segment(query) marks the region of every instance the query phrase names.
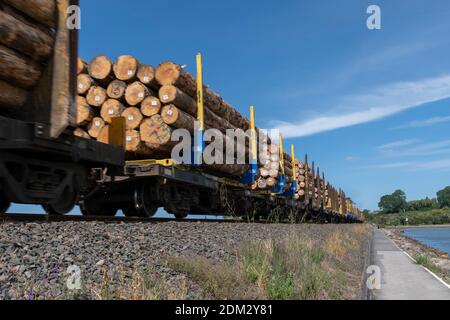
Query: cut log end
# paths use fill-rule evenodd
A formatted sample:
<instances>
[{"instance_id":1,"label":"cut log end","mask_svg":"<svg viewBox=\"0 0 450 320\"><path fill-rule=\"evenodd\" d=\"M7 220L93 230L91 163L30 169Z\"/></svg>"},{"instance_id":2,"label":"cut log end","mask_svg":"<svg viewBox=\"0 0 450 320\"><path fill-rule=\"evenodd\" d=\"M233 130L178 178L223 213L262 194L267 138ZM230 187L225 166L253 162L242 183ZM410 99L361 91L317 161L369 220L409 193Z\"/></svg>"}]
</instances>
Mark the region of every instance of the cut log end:
<instances>
[{"instance_id":1,"label":"cut log end","mask_svg":"<svg viewBox=\"0 0 450 320\"><path fill-rule=\"evenodd\" d=\"M98 137L101 130L105 125L105 123L103 119L99 117L96 117L92 119L92 120L88 125L87 127L88 133L91 137L96 138Z\"/></svg>"},{"instance_id":2,"label":"cut log end","mask_svg":"<svg viewBox=\"0 0 450 320\"><path fill-rule=\"evenodd\" d=\"M177 89L175 86L169 85L165 85L161 87L159 91L159 97L162 103L167 104L172 103L176 100L177 94Z\"/></svg>"},{"instance_id":3,"label":"cut log end","mask_svg":"<svg viewBox=\"0 0 450 320\"><path fill-rule=\"evenodd\" d=\"M80 128L76 128L78 129L75 129L73 133L74 135L75 136L86 139L91 139L90 135L84 130Z\"/></svg>"},{"instance_id":4,"label":"cut log end","mask_svg":"<svg viewBox=\"0 0 450 320\"><path fill-rule=\"evenodd\" d=\"M102 105L100 114L104 121L108 123L111 123L111 118L118 117L120 117L124 110L125 109L123 105L117 100L113 99L109 99Z\"/></svg>"},{"instance_id":5,"label":"cut log end","mask_svg":"<svg viewBox=\"0 0 450 320\"><path fill-rule=\"evenodd\" d=\"M128 55L124 55L119 57L113 67L116 78L123 81L129 81L135 79L137 74L139 63L135 57Z\"/></svg>"},{"instance_id":6,"label":"cut log end","mask_svg":"<svg viewBox=\"0 0 450 320\"><path fill-rule=\"evenodd\" d=\"M171 138L171 128L165 123L160 115L155 115L143 121L140 127L141 138L144 142L148 142L152 144L157 144L164 145L170 142Z\"/></svg>"},{"instance_id":7,"label":"cut log end","mask_svg":"<svg viewBox=\"0 0 450 320\"><path fill-rule=\"evenodd\" d=\"M88 124L93 119L94 115L94 113L92 109L89 105L84 97L78 95L77 100L77 109L76 124L79 126L83 126Z\"/></svg>"},{"instance_id":8,"label":"cut log end","mask_svg":"<svg viewBox=\"0 0 450 320\"><path fill-rule=\"evenodd\" d=\"M127 103L131 106L135 106L141 103L146 97L150 95L150 91L149 90L145 85L138 81L135 82L127 86L125 93L125 98Z\"/></svg>"},{"instance_id":9,"label":"cut log end","mask_svg":"<svg viewBox=\"0 0 450 320\"><path fill-rule=\"evenodd\" d=\"M88 71L88 64L84 60L79 57L77 60L77 73L78 75L83 73L87 73Z\"/></svg>"},{"instance_id":10,"label":"cut log end","mask_svg":"<svg viewBox=\"0 0 450 320\"><path fill-rule=\"evenodd\" d=\"M137 74L138 80L147 85L150 85L155 79L155 72L153 67L149 65L141 64L140 64L138 68Z\"/></svg>"},{"instance_id":11,"label":"cut log end","mask_svg":"<svg viewBox=\"0 0 450 320\"><path fill-rule=\"evenodd\" d=\"M166 85L171 85L175 84L179 77L180 77L182 70L181 66L173 62L164 62L158 66L155 73L155 77L158 83L163 86Z\"/></svg>"},{"instance_id":12,"label":"cut log end","mask_svg":"<svg viewBox=\"0 0 450 320\"><path fill-rule=\"evenodd\" d=\"M108 85L107 89L107 93L108 97L115 99L120 100L124 98L126 89L127 87L126 83L120 80L114 80Z\"/></svg>"},{"instance_id":13,"label":"cut log end","mask_svg":"<svg viewBox=\"0 0 450 320\"><path fill-rule=\"evenodd\" d=\"M152 96L149 96L142 101L141 106L141 110L142 114L148 117L150 117L159 113L161 109L161 104L160 100L156 97Z\"/></svg>"},{"instance_id":14,"label":"cut log end","mask_svg":"<svg viewBox=\"0 0 450 320\"><path fill-rule=\"evenodd\" d=\"M90 63L88 67L88 71L90 76L95 79L101 81L106 81L110 79L111 79L112 69L113 64L112 63L110 59L103 55L94 58Z\"/></svg>"},{"instance_id":15,"label":"cut log end","mask_svg":"<svg viewBox=\"0 0 450 320\"><path fill-rule=\"evenodd\" d=\"M77 77L77 90L79 95L85 95L94 84L92 77L91 77L87 74L79 74Z\"/></svg>"},{"instance_id":16,"label":"cut log end","mask_svg":"<svg viewBox=\"0 0 450 320\"><path fill-rule=\"evenodd\" d=\"M109 144L109 130L110 126L109 125L105 125L99 132L98 136L97 137L97 141L105 144Z\"/></svg>"},{"instance_id":17,"label":"cut log end","mask_svg":"<svg viewBox=\"0 0 450 320\"><path fill-rule=\"evenodd\" d=\"M106 90L101 87L97 86L92 86L89 90L87 95L86 97L88 104L94 107L100 107L104 104L107 97L106 92Z\"/></svg>"},{"instance_id":18,"label":"cut log end","mask_svg":"<svg viewBox=\"0 0 450 320\"><path fill-rule=\"evenodd\" d=\"M143 116L139 109L135 107L128 107L130 108L126 108L122 113L121 116L125 118L126 125L126 129L128 130L132 130L138 128L141 123L143 119Z\"/></svg>"}]
</instances>

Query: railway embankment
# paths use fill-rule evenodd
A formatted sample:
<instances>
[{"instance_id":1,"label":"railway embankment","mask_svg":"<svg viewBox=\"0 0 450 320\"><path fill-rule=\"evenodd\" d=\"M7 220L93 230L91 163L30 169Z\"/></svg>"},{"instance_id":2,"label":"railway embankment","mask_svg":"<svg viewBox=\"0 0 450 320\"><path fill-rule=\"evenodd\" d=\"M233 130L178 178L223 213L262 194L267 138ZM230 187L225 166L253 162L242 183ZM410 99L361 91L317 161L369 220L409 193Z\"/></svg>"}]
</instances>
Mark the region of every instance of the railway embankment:
<instances>
[{"instance_id":1,"label":"railway embankment","mask_svg":"<svg viewBox=\"0 0 450 320\"><path fill-rule=\"evenodd\" d=\"M8 222L0 224L0 299L237 299L241 298L256 299L360 299L371 228L365 225L322 225L187 223L170 222L158 224L133 223L111 224L100 222L55 222L49 223Z\"/></svg>"}]
</instances>

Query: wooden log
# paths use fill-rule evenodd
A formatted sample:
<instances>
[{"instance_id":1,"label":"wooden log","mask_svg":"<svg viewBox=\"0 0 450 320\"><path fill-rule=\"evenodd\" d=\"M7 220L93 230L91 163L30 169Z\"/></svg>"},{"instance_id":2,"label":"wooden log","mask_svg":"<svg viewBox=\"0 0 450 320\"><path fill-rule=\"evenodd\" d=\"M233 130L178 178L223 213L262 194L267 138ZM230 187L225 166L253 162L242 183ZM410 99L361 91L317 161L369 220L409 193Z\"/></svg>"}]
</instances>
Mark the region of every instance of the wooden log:
<instances>
[{"instance_id":1,"label":"wooden log","mask_svg":"<svg viewBox=\"0 0 450 320\"><path fill-rule=\"evenodd\" d=\"M188 130L192 135L194 131L194 126L195 118L179 109L173 105L167 105L162 108L161 113L162 118L165 123L172 127L179 128L183 128Z\"/></svg>"},{"instance_id":2,"label":"wooden log","mask_svg":"<svg viewBox=\"0 0 450 320\"><path fill-rule=\"evenodd\" d=\"M36 28L0 10L0 43L30 57L35 61L46 61L51 56L53 47L54 39L49 35L38 28Z\"/></svg>"},{"instance_id":3,"label":"wooden log","mask_svg":"<svg viewBox=\"0 0 450 320\"><path fill-rule=\"evenodd\" d=\"M132 154L137 155L150 155L155 151L150 148L141 140L139 131L135 130L127 130L125 134L125 147L126 151Z\"/></svg>"},{"instance_id":4,"label":"wooden log","mask_svg":"<svg viewBox=\"0 0 450 320\"><path fill-rule=\"evenodd\" d=\"M88 104L94 107L101 107L105 102L107 98L106 91L106 90L99 86L92 86L89 90L86 97Z\"/></svg>"},{"instance_id":5,"label":"wooden log","mask_svg":"<svg viewBox=\"0 0 450 320\"><path fill-rule=\"evenodd\" d=\"M225 164L213 164L211 165L205 165L204 168L205 170L213 173L217 173L226 174L227 176L234 177L242 177L248 170L248 165Z\"/></svg>"},{"instance_id":6,"label":"wooden log","mask_svg":"<svg viewBox=\"0 0 450 320\"><path fill-rule=\"evenodd\" d=\"M77 126L84 126L90 123L94 117L94 112L87 102L85 97L79 96L77 98L77 111L76 122Z\"/></svg>"},{"instance_id":7,"label":"wooden log","mask_svg":"<svg viewBox=\"0 0 450 320\"><path fill-rule=\"evenodd\" d=\"M270 170L270 169L272 166L272 162L270 160L266 160L264 164L262 164L262 168L267 169L265 170Z\"/></svg>"},{"instance_id":8,"label":"wooden log","mask_svg":"<svg viewBox=\"0 0 450 320\"><path fill-rule=\"evenodd\" d=\"M159 91L159 97L162 103L167 104L172 104L189 114L196 118L197 116L197 101L176 87L171 85L167 85L161 87ZM237 128L224 119L219 117L208 109L204 109L204 116L205 126L209 128L214 128L219 130L225 134L227 129L235 129Z\"/></svg>"},{"instance_id":9,"label":"wooden log","mask_svg":"<svg viewBox=\"0 0 450 320\"><path fill-rule=\"evenodd\" d=\"M279 162L280 160L280 159L278 154L273 154L270 156L270 160L273 162Z\"/></svg>"},{"instance_id":10,"label":"wooden log","mask_svg":"<svg viewBox=\"0 0 450 320\"><path fill-rule=\"evenodd\" d=\"M127 87L126 83L120 80L113 80L108 86L106 92L108 97L114 99L121 101L125 101L125 92Z\"/></svg>"},{"instance_id":11,"label":"wooden log","mask_svg":"<svg viewBox=\"0 0 450 320\"><path fill-rule=\"evenodd\" d=\"M97 141L105 144L109 144L109 131L110 127L109 125L105 125L99 132L97 137Z\"/></svg>"},{"instance_id":12,"label":"wooden log","mask_svg":"<svg viewBox=\"0 0 450 320\"><path fill-rule=\"evenodd\" d=\"M279 156L280 150L278 146L278 145L272 143L268 145L269 149L269 152L273 155L278 155L279 158Z\"/></svg>"},{"instance_id":13,"label":"wooden log","mask_svg":"<svg viewBox=\"0 0 450 320\"><path fill-rule=\"evenodd\" d=\"M269 177L269 170L262 168L259 170L259 174L260 176L266 178L264 177Z\"/></svg>"},{"instance_id":14,"label":"wooden log","mask_svg":"<svg viewBox=\"0 0 450 320\"><path fill-rule=\"evenodd\" d=\"M147 142L145 142L145 144L151 151L152 149L152 154L153 154L164 157L170 157L171 155L172 149L175 144L172 142L170 142L164 145Z\"/></svg>"},{"instance_id":15,"label":"wooden log","mask_svg":"<svg viewBox=\"0 0 450 320\"><path fill-rule=\"evenodd\" d=\"M87 139L91 139L90 135L84 130L80 128L76 128L73 133L75 136Z\"/></svg>"},{"instance_id":16,"label":"wooden log","mask_svg":"<svg viewBox=\"0 0 450 320\"><path fill-rule=\"evenodd\" d=\"M77 77L77 90L79 95L85 95L94 84L95 86L95 83L93 79L87 74L79 74Z\"/></svg>"},{"instance_id":17,"label":"wooden log","mask_svg":"<svg viewBox=\"0 0 450 320\"><path fill-rule=\"evenodd\" d=\"M279 170L275 169L272 169L272 167L269 171L269 176L273 178L277 178L279 175Z\"/></svg>"},{"instance_id":18,"label":"wooden log","mask_svg":"<svg viewBox=\"0 0 450 320\"><path fill-rule=\"evenodd\" d=\"M40 66L27 57L16 52L0 44L0 78L9 83L17 86L24 89L29 89L36 85L41 76Z\"/></svg>"},{"instance_id":19,"label":"wooden log","mask_svg":"<svg viewBox=\"0 0 450 320\"><path fill-rule=\"evenodd\" d=\"M151 65L143 64L139 64L137 73L137 77L139 80L141 82L154 90L158 90L159 89L159 85L156 80L155 77L155 73L154 69Z\"/></svg>"},{"instance_id":20,"label":"wooden log","mask_svg":"<svg viewBox=\"0 0 450 320\"><path fill-rule=\"evenodd\" d=\"M119 56L113 66L114 73L116 78L123 81L127 82L131 82L135 80L137 76L137 72L139 67L139 63L135 57L128 55Z\"/></svg>"},{"instance_id":21,"label":"wooden log","mask_svg":"<svg viewBox=\"0 0 450 320\"><path fill-rule=\"evenodd\" d=\"M101 130L105 125L105 121L101 118L100 117L96 117L92 119L92 121L88 124L87 129L87 131L90 136L94 138L97 138Z\"/></svg>"},{"instance_id":22,"label":"wooden log","mask_svg":"<svg viewBox=\"0 0 450 320\"><path fill-rule=\"evenodd\" d=\"M107 57L103 55L101 55L93 58L88 67L88 72L91 77L101 83L105 84L110 82L114 80L113 69L113 64L111 60Z\"/></svg>"},{"instance_id":23,"label":"wooden log","mask_svg":"<svg viewBox=\"0 0 450 320\"><path fill-rule=\"evenodd\" d=\"M270 177L266 179L266 181L267 187L271 188L275 186L276 181L277 180L272 177Z\"/></svg>"},{"instance_id":24,"label":"wooden log","mask_svg":"<svg viewBox=\"0 0 450 320\"><path fill-rule=\"evenodd\" d=\"M108 123L111 123L111 118L116 117L120 117L125 109L125 108L120 101L113 99L107 99L103 104L101 108L100 114L103 120Z\"/></svg>"},{"instance_id":25,"label":"wooden log","mask_svg":"<svg viewBox=\"0 0 450 320\"><path fill-rule=\"evenodd\" d=\"M77 72L78 76L79 74L88 73L88 63L82 59L83 58L78 57L77 62Z\"/></svg>"},{"instance_id":26,"label":"wooden log","mask_svg":"<svg viewBox=\"0 0 450 320\"><path fill-rule=\"evenodd\" d=\"M4 109L18 110L26 103L28 96L28 92L20 88L13 86L6 82L0 80L0 113Z\"/></svg>"},{"instance_id":27,"label":"wooden log","mask_svg":"<svg viewBox=\"0 0 450 320\"><path fill-rule=\"evenodd\" d=\"M142 101L141 106L141 111L144 116L150 117L159 113L161 109L161 103L159 99L158 98L153 96L149 96Z\"/></svg>"},{"instance_id":28,"label":"wooden log","mask_svg":"<svg viewBox=\"0 0 450 320\"><path fill-rule=\"evenodd\" d=\"M154 144L158 144L163 145L168 144L171 140L172 129L165 123L160 115L155 115L150 118L145 119L140 126L141 140Z\"/></svg>"},{"instance_id":29,"label":"wooden log","mask_svg":"<svg viewBox=\"0 0 450 320\"><path fill-rule=\"evenodd\" d=\"M259 178L257 181L258 189L259 189L263 190L267 188L267 183L266 179L262 178Z\"/></svg>"},{"instance_id":30,"label":"wooden log","mask_svg":"<svg viewBox=\"0 0 450 320\"><path fill-rule=\"evenodd\" d=\"M2 0L6 3L11 6L20 11L29 17L40 23L49 27L55 27L56 15L56 1L52 0L32 0L34 1L26 0Z\"/></svg>"},{"instance_id":31,"label":"wooden log","mask_svg":"<svg viewBox=\"0 0 450 320\"><path fill-rule=\"evenodd\" d=\"M194 98L196 97L196 82L193 76L183 70L181 66L172 62L164 62L157 67L155 74L156 79L160 85L173 85L177 87L188 95ZM250 122L230 105L223 100L220 96L212 91L208 87L204 86L203 90L205 107L209 109L236 127L246 130L250 129Z\"/></svg>"},{"instance_id":32,"label":"wooden log","mask_svg":"<svg viewBox=\"0 0 450 320\"><path fill-rule=\"evenodd\" d=\"M148 88L145 85L138 81L137 81L127 86L125 93L125 99L127 103L131 106L135 106L140 104L146 97L152 94Z\"/></svg>"},{"instance_id":33,"label":"wooden log","mask_svg":"<svg viewBox=\"0 0 450 320\"><path fill-rule=\"evenodd\" d=\"M138 108L134 107L128 107L130 108L126 108L122 113L121 116L125 118L126 128L128 130L133 130L139 127L141 123L143 120L143 116L141 112Z\"/></svg>"}]
</instances>

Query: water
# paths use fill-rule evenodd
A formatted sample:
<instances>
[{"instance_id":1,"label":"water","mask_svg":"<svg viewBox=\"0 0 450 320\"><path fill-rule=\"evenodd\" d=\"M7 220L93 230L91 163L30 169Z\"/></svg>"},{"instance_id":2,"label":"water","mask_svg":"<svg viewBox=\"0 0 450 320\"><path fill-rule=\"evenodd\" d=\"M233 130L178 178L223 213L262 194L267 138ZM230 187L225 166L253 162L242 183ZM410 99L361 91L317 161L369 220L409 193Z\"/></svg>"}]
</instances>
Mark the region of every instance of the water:
<instances>
[{"instance_id":1,"label":"water","mask_svg":"<svg viewBox=\"0 0 450 320\"><path fill-rule=\"evenodd\" d=\"M426 245L440 250L449 254L450 256L450 227L425 227L421 228L412 228L404 230L405 235L418 241Z\"/></svg>"}]
</instances>

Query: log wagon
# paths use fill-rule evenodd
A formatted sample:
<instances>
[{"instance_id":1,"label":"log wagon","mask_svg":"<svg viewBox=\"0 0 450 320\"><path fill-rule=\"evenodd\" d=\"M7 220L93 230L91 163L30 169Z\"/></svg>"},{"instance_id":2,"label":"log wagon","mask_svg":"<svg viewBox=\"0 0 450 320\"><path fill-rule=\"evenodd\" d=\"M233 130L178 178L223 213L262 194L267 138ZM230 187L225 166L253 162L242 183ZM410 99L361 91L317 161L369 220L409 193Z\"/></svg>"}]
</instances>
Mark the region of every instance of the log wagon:
<instances>
[{"instance_id":1,"label":"log wagon","mask_svg":"<svg viewBox=\"0 0 450 320\"><path fill-rule=\"evenodd\" d=\"M0 3L0 192L0 213L5 213L11 202L43 205L47 212L54 214L62 214L71 210L77 202L80 194L91 188L93 169L106 170L110 167L123 165L124 157L123 149L74 136L76 114L77 30L69 30L66 26L67 10L70 5L78 5L76 0L5 0Z\"/></svg>"}]
</instances>

